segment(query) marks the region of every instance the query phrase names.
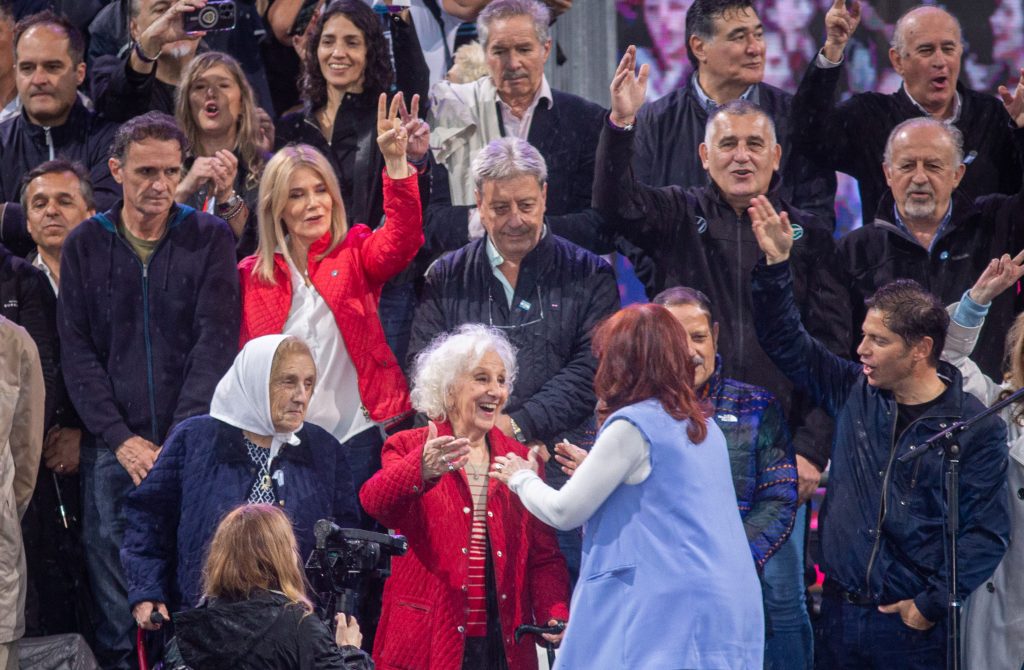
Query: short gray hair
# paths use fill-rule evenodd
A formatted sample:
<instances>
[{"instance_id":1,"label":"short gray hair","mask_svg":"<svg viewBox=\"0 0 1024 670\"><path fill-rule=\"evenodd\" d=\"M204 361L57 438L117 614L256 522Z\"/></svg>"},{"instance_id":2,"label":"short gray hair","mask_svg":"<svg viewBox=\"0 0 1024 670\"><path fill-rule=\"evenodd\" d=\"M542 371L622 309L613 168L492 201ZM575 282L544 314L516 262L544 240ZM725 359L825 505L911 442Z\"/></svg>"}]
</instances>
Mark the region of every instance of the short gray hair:
<instances>
[{"instance_id":1,"label":"short gray hair","mask_svg":"<svg viewBox=\"0 0 1024 670\"><path fill-rule=\"evenodd\" d=\"M963 33L961 25L957 17L943 8L938 6L921 4L909 9L897 20L890 43L890 45L897 53L901 54L905 53L906 45L905 35L906 23L913 18L911 15L916 13L923 9L933 9L941 12L951 18L956 27L956 33L957 41L962 44L962 37Z\"/></svg>"},{"instance_id":2,"label":"short gray hair","mask_svg":"<svg viewBox=\"0 0 1024 670\"><path fill-rule=\"evenodd\" d=\"M446 420L450 407L447 398L459 376L471 370L490 351L495 352L505 365L507 386L510 394L517 373L516 350L500 330L480 324L463 324L453 332L441 334L432 341L428 347L416 356L412 380L411 400L414 408L434 420Z\"/></svg>"},{"instance_id":3,"label":"short gray hair","mask_svg":"<svg viewBox=\"0 0 1024 670\"><path fill-rule=\"evenodd\" d=\"M960 165L963 161L963 136L960 130L953 125L944 123L930 117L915 117L899 123L889 134L884 151L884 165L892 166L892 146L895 139L901 131L913 127L929 127L938 131L947 137L954 146L954 167Z\"/></svg>"},{"instance_id":4,"label":"short gray hair","mask_svg":"<svg viewBox=\"0 0 1024 670\"><path fill-rule=\"evenodd\" d=\"M772 134L772 142L778 143L775 124L771 116L761 107L755 103L742 98L739 98L717 108L709 115L705 127L704 143L710 146L711 142L711 135L713 123L721 116L725 115L732 116L743 116L754 115L763 117L766 121Z\"/></svg>"},{"instance_id":5,"label":"short gray hair","mask_svg":"<svg viewBox=\"0 0 1024 670\"><path fill-rule=\"evenodd\" d=\"M533 176L541 186L547 182L547 169L545 160L538 150L526 141L515 137L505 137L493 140L478 152L472 161L471 168L476 190L482 192L484 181L501 181L524 176Z\"/></svg>"},{"instance_id":6,"label":"short gray hair","mask_svg":"<svg viewBox=\"0 0 1024 670\"><path fill-rule=\"evenodd\" d=\"M491 26L495 21L510 19L519 16L527 16L533 21L537 39L542 45L547 43L550 39L551 12L547 6L536 0L494 0L481 12L476 21L478 34L482 45L486 50Z\"/></svg>"}]
</instances>

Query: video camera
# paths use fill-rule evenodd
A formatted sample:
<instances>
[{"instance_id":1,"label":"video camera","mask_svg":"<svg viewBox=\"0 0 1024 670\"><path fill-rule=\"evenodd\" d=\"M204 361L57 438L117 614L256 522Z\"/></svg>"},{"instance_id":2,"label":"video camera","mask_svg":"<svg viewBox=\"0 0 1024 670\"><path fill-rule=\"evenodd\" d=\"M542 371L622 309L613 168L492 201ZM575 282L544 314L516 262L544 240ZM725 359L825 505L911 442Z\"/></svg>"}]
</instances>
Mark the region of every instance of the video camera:
<instances>
[{"instance_id":1,"label":"video camera","mask_svg":"<svg viewBox=\"0 0 1024 670\"><path fill-rule=\"evenodd\" d=\"M318 613L324 622L332 626L335 613L355 614L359 595L368 581L383 579L391 575L391 556L403 556L409 547L405 536L383 534L359 529L340 528L329 520L321 519L315 524L314 531L316 546L305 564L306 576L316 596Z\"/></svg>"}]
</instances>

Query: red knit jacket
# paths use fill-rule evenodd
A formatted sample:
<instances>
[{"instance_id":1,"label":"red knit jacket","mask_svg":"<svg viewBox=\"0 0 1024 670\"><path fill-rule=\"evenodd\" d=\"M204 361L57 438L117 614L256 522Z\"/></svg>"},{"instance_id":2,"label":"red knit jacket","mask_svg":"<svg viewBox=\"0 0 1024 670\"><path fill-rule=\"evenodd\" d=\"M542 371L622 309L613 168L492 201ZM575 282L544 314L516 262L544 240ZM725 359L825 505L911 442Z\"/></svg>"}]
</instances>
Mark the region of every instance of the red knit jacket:
<instances>
[{"instance_id":1,"label":"red knit jacket","mask_svg":"<svg viewBox=\"0 0 1024 670\"><path fill-rule=\"evenodd\" d=\"M411 410L406 380L397 360L387 344L378 314L378 303L383 284L403 270L412 260L423 242L422 215L416 174L401 180L391 180L385 172L383 180L385 223L376 233L363 224L351 227L342 242L324 258L320 258L329 245L329 233L313 244L308 253L308 272L311 282L330 307L350 357L357 371L360 396L373 421L386 425L406 416ZM254 337L282 332L290 310L292 295L291 276L283 254L274 254L274 284L266 282L254 274L258 256L244 258L239 265L242 302L241 346Z\"/></svg>"},{"instance_id":2,"label":"red knit jacket","mask_svg":"<svg viewBox=\"0 0 1024 670\"><path fill-rule=\"evenodd\" d=\"M422 456L427 427L397 433L384 444L381 469L363 486L359 496L365 509L383 524L409 538L409 550L405 556L393 558L391 577L386 582L381 616L373 656L379 670L460 670L462 662L468 607L467 588L468 552L473 506L468 486L460 473L453 473L425 483L422 478ZM551 619L568 620L568 574L552 530L530 514L507 486L491 479L488 489L487 518L490 556L494 569L502 637L510 670L535 670L538 665L534 638L527 636L516 645L513 638L515 627L523 623L545 624ZM525 447L493 428L488 435L492 457L513 452L526 459ZM450 423L438 424L438 435L452 435Z\"/></svg>"}]
</instances>

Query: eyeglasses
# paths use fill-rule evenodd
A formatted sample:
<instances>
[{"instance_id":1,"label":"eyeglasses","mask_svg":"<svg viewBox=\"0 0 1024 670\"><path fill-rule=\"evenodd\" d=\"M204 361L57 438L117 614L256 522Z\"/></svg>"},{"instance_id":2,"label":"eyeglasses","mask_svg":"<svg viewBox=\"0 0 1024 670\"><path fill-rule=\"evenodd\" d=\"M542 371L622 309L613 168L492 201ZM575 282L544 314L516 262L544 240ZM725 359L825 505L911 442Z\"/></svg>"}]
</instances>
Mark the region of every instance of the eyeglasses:
<instances>
[{"instance_id":1,"label":"eyeglasses","mask_svg":"<svg viewBox=\"0 0 1024 670\"><path fill-rule=\"evenodd\" d=\"M538 284L536 289L537 297L537 304L539 305L540 313L540 317L524 323L509 325L505 325L495 324L493 320L493 308L494 298L492 292L492 287L488 285L488 325L497 329L511 331L523 328L543 321L545 317L544 304ZM513 310L517 309L528 313L532 306L529 302L521 299L518 304L512 307Z\"/></svg>"}]
</instances>

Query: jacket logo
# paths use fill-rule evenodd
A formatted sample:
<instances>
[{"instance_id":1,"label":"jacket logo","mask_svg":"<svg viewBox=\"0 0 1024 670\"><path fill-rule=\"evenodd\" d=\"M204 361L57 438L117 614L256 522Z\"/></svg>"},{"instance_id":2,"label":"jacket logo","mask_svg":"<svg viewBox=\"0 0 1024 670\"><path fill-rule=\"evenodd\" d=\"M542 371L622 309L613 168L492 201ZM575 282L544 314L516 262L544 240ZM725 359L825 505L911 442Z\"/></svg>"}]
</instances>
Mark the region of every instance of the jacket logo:
<instances>
[{"instance_id":1,"label":"jacket logo","mask_svg":"<svg viewBox=\"0 0 1024 670\"><path fill-rule=\"evenodd\" d=\"M15 309L19 307L19 303L16 298L8 300L3 306L3 309Z\"/></svg>"},{"instance_id":2,"label":"jacket logo","mask_svg":"<svg viewBox=\"0 0 1024 670\"><path fill-rule=\"evenodd\" d=\"M707 231L708 226L708 222L704 217L698 216L696 220L698 234L702 234Z\"/></svg>"},{"instance_id":3,"label":"jacket logo","mask_svg":"<svg viewBox=\"0 0 1024 670\"><path fill-rule=\"evenodd\" d=\"M792 232L792 237L794 241L802 238L804 234L804 230L802 226L798 224L794 223L791 224Z\"/></svg>"},{"instance_id":4,"label":"jacket logo","mask_svg":"<svg viewBox=\"0 0 1024 670\"><path fill-rule=\"evenodd\" d=\"M726 422L733 423L738 422L738 418L732 414L718 414L716 418L721 421Z\"/></svg>"}]
</instances>

